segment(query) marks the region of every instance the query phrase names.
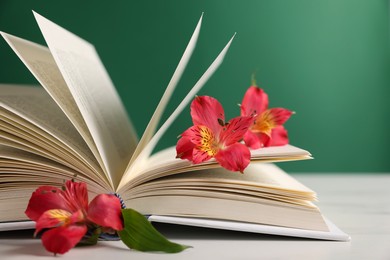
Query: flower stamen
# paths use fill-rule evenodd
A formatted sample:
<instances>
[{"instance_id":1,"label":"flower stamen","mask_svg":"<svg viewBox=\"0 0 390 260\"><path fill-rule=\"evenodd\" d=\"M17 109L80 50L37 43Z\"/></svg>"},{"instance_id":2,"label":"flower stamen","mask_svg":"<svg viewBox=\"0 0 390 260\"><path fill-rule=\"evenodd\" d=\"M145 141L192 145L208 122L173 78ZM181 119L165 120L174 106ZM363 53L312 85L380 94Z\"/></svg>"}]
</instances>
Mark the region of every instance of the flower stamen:
<instances>
[{"instance_id":1,"label":"flower stamen","mask_svg":"<svg viewBox=\"0 0 390 260\"><path fill-rule=\"evenodd\" d=\"M199 133L200 135L200 144L198 147L198 149L206 153L210 156L214 156L218 152L219 148L214 135L208 127L201 126L200 129Z\"/></svg>"}]
</instances>

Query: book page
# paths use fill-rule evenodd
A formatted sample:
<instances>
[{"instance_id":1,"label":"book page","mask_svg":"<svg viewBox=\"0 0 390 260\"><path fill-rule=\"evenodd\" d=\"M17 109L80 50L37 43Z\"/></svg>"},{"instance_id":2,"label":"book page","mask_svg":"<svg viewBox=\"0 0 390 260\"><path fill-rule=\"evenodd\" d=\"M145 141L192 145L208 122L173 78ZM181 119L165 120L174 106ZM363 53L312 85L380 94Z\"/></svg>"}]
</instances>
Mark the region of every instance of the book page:
<instances>
[{"instance_id":1,"label":"book page","mask_svg":"<svg viewBox=\"0 0 390 260\"><path fill-rule=\"evenodd\" d=\"M87 126L69 90L63 77L48 48L6 33L0 32L3 37L30 71L63 111L76 128L85 141L108 178L109 178L101 157L99 153Z\"/></svg>"},{"instance_id":2,"label":"book page","mask_svg":"<svg viewBox=\"0 0 390 260\"><path fill-rule=\"evenodd\" d=\"M317 206L312 203L316 198L315 193L273 164L253 163L247 167L244 174L228 171L223 168L192 172L188 172L154 180L139 185L121 194L127 206L135 209L144 214L218 219L243 222L247 222L319 230L327 230Z\"/></svg>"},{"instance_id":3,"label":"book page","mask_svg":"<svg viewBox=\"0 0 390 260\"><path fill-rule=\"evenodd\" d=\"M137 157L147 144L150 140L155 132L158 123L159 123L161 116L164 111L173 92L182 75L195 48L196 43L198 38L202 20L203 14L202 15L185 50L183 55L169 83L160 101L142 136L127 168L128 169L132 163Z\"/></svg>"},{"instance_id":4,"label":"book page","mask_svg":"<svg viewBox=\"0 0 390 260\"><path fill-rule=\"evenodd\" d=\"M150 142L146 145L138 157L130 167L126 171L119 185L118 189L120 189L126 185L130 181L140 175L145 168L149 168L149 163L148 159L160 139L166 131L174 121L195 96L198 91L199 91L218 68L222 63L225 56L233 40L235 35L234 35L202 76L174 111L163 124L158 130L155 135L151 138ZM172 157L175 158L176 156Z\"/></svg>"},{"instance_id":5,"label":"book page","mask_svg":"<svg viewBox=\"0 0 390 260\"><path fill-rule=\"evenodd\" d=\"M295 157L303 159L311 158L311 154L307 151L289 144L288 145L280 146L265 147L258 149L254 150L250 150L251 154L251 161L259 161L263 162L269 160L267 159L278 161L284 159L288 160ZM148 161L149 166L147 170L151 170L157 168L176 168L176 169L184 167L196 167L197 165L202 166L200 165L218 164L214 159L198 164L193 164L187 160L184 160L176 158L176 147L172 146L156 153L152 155Z\"/></svg>"},{"instance_id":6,"label":"book page","mask_svg":"<svg viewBox=\"0 0 390 260\"><path fill-rule=\"evenodd\" d=\"M287 174L281 169L274 164L266 163L258 163L252 162L245 170L243 174L229 171L223 168L211 168L200 170L184 172L172 175L169 171L165 178L161 173L148 179L138 179L135 185L121 192L122 197L134 198L140 196L145 196L151 192L155 194L164 193L170 193L175 190L178 190L184 194L190 196L192 192L216 192L216 194L228 193L250 195L251 197L256 196L276 200L280 200L291 203L297 203L301 204L302 200L309 201L313 201L317 200L316 193Z\"/></svg>"},{"instance_id":7,"label":"book page","mask_svg":"<svg viewBox=\"0 0 390 260\"><path fill-rule=\"evenodd\" d=\"M66 161L70 164L79 165L79 171L86 171L91 177L95 175L109 182L95 158L82 138L72 124L55 103L43 89L39 87L29 87L14 85L0 85L0 114L2 118L0 121L0 127L5 131L15 136L19 136L19 140L14 140L27 144L31 142L54 155ZM7 136L0 136L0 138L7 138Z\"/></svg>"},{"instance_id":8,"label":"book page","mask_svg":"<svg viewBox=\"0 0 390 260\"><path fill-rule=\"evenodd\" d=\"M2 179L2 185L0 186L0 190L5 190L10 187L18 187L18 184L27 182L36 183L36 187L50 183L51 179L57 186L63 184L64 179L70 179L74 178L76 173L77 173L76 180L86 182L90 191L103 193L108 191L107 186L97 182L89 176L81 173L79 173L70 168L40 156L14 148L0 145L0 175Z\"/></svg>"},{"instance_id":9,"label":"book page","mask_svg":"<svg viewBox=\"0 0 390 260\"><path fill-rule=\"evenodd\" d=\"M62 28L38 14L34 12L35 17L51 52L80 111L95 143L114 185L118 184L123 173L137 144L137 140L135 132L112 82L107 73L94 47L89 43Z\"/></svg>"},{"instance_id":10,"label":"book page","mask_svg":"<svg viewBox=\"0 0 390 260\"><path fill-rule=\"evenodd\" d=\"M0 145L0 177L2 180L0 187L0 222L9 221L25 220L28 219L24 212L26 208L31 195L37 187L44 185L49 185L59 187L63 185L65 179L70 179L74 177L75 171L45 158L33 154L9 147ZM111 190L107 186L96 183L95 179L90 179L89 176L78 173L76 180L86 182L88 186L89 197L92 198L98 194L105 193Z\"/></svg>"},{"instance_id":11,"label":"book page","mask_svg":"<svg viewBox=\"0 0 390 260\"><path fill-rule=\"evenodd\" d=\"M165 149L154 154L148 159L147 163L148 167L141 169L135 174L129 176L129 181L121 187L121 191L125 191L144 182L169 175L198 170L206 169L219 168L220 166L214 159L198 164L193 164L186 160L176 159L176 150L174 146ZM258 162L277 162L299 160L311 159L311 156L309 152L291 145L267 147L254 150L251 150L251 164Z\"/></svg>"},{"instance_id":12,"label":"book page","mask_svg":"<svg viewBox=\"0 0 390 260\"><path fill-rule=\"evenodd\" d=\"M296 237L303 238L308 238L324 240L341 241L350 241L350 236L342 231L324 216L324 221L329 230L330 231L316 231L304 229L269 225L265 225L232 221L228 221L200 218L188 218L153 215L147 218L149 221L182 225L186 225L199 227L239 231L242 232L249 232L265 234ZM28 226L28 223L24 224Z\"/></svg>"},{"instance_id":13,"label":"book page","mask_svg":"<svg viewBox=\"0 0 390 260\"><path fill-rule=\"evenodd\" d=\"M151 196L125 200L127 206L136 210L145 215L160 215L180 217L207 218L213 219L273 225L313 230L328 231L328 229L319 210L315 208L309 209L296 206L284 205L282 203L270 204L266 199L259 199L255 202L251 201L243 201L232 199L211 198L204 196L191 196L168 195L164 196Z\"/></svg>"},{"instance_id":14,"label":"book page","mask_svg":"<svg viewBox=\"0 0 390 260\"><path fill-rule=\"evenodd\" d=\"M279 197L293 198L295 199L312 201L316 200L316 196L315 192L293 178L277 166L270 163L251 163L245 170L244 174L229 171L223 168L210 169L188 172L183 173L161 178L142 184L130 190L131 198L138 192L141 194L146 191L154 191L157 189L181 189L184 187L189 190L206 190L220 190L229 191L237 193L253 194L252 192L263 193L267 193L263 196Z\"/></svg>"},{"instance_id":15,"label":"book page","mask_svg":"<svg viewBox=\"0 0 390 260\"><path fill-rule=\"evenodd\" d=\"M75 164L71 164L61 156L60 157L54 152L39 145L35 142L30 142L36 140L26 140L26 139L4 131L0 131L0 145L10 147L33 154L38 155L42 157L73 169L79 172L80 170L79 168L75 169ZM2 128L3 123L0 124L0 128Z\"/></svg>"}]
</instances>

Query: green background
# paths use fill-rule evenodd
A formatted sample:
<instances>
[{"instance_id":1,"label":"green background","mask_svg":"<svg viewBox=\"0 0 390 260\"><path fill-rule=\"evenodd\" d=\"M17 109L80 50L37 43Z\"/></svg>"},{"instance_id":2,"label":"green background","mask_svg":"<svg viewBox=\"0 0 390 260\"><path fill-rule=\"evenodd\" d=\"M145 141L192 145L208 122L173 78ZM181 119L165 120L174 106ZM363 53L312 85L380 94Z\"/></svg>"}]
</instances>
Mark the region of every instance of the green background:
<instances>
[{"instance_id":1,"label":"green background","mask_svg":"<svg viewBox=\"0 0 390 260\"><path fill-rule=\"evenodd\" d=\"M237 35L223 64L199 94L215 96L224 105L228 119L239 114L237 106L250 83L250 76L255 70L259 84L269 94L271 107L285 107L297 112L287 123L291 143L308 150L314 155L315 160L279 164L286 170L294 172L390 172L389 148L390 144L389 99L390 95L389 22L389 2L384 0L359 1L331 0L317 0L194 1L42 1L0 0L0 30L43 44L43 39L31 13L32 9L95 45L139 133L143 131L180 58L202 12L204 17L201 33L197 47L168 109L172 111L236 31ZM0 83L36 83L36 81L2 39L0 45ZM174 144L177 136L191 124L188 108L168 132L159 148Z\"/></svg>"}]
</instances>

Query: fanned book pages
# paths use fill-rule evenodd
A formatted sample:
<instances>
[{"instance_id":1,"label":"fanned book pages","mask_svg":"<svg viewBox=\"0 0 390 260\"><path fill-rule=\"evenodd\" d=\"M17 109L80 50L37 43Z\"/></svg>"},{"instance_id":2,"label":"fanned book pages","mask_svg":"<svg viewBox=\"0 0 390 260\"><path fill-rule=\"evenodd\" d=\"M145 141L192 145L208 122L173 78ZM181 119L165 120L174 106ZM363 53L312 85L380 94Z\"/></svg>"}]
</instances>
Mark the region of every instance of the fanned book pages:
<instances>
[{"instance_id":1,"label":"fanned book pages","mask_svg":"<svg viewBox=\"0 0 390 260\"><path fill-rule=\"evenodd\" d=\"M24 229L33 227L24 213L31 194L38 187L44 185L61 186L65 180L75 178L88 184L91 199L98 194L115 192L122 197L126 205L143 213L152 221L294 236L346 241L349 237L325 219L315 204L316 195L313 191L301 184L272 163L284 161L310 159L311 153L291 145L263 148L251 151L251 163L243 175L220 168L215 160L194 164L176 158L175 146L152 154L154 148L169 127L221 64L233 39L227 42L213 62L165 122L157 129L162 114L194 50L200 30L202 17L199 21L179 63L142 137L138 139L133 126L110 79L93 45L87 42L34 12L35 17L48 47L39 45L1 31L4 39L39 82L39 86L29 86L5 84L0 85L0 230Z\"/></svg>"}]
</instances>

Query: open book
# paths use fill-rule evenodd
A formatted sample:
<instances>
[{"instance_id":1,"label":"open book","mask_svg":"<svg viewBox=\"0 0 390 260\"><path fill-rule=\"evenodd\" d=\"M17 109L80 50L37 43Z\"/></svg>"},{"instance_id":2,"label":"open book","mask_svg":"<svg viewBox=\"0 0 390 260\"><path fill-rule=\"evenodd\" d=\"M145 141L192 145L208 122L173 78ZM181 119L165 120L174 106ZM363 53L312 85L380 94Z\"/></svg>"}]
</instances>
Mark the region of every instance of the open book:
<instances>
[{"instance_id":1,"label":"open book","mask_svg":"<svg viewBox=\"0 0 390 260\"><path fill-rule=\"evenodd\" d=\"M80 38L34 12L35 17L48 46L42 46L3 32L2 36L42 86L0 85L0 230L32 227L31 222L27 222L24 212L31 194L38 186L45 185L61 186L65 180L73 178L87 183L91 198L98 194L113 192L120 194L126 205L148 215L152 221L214 227L219 228L336 240L344 240L349 237L327 222L313 203L316 199L315 193L285 173L271 162L308 159L311 153L290 145L257 149L251 152L251 164L243 174L229 172L220 168L214 160L196 165L177 159L174 146L153 154L155 146L168 128L222 62L233 38L228 43L184 99L158 130L157 128L161 115L194 49L200 31L201 17L169 84L142 136L139 140L111 81L93 46Z\"/></svg>"}]
</instances>

